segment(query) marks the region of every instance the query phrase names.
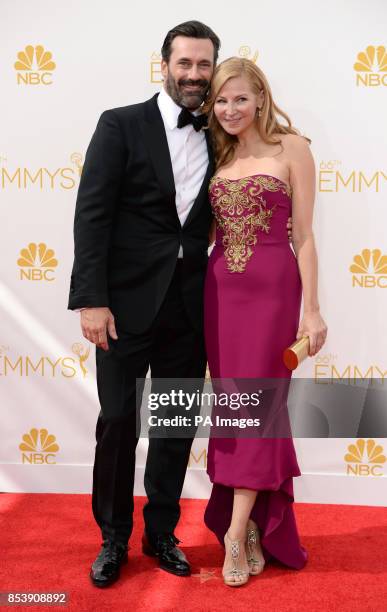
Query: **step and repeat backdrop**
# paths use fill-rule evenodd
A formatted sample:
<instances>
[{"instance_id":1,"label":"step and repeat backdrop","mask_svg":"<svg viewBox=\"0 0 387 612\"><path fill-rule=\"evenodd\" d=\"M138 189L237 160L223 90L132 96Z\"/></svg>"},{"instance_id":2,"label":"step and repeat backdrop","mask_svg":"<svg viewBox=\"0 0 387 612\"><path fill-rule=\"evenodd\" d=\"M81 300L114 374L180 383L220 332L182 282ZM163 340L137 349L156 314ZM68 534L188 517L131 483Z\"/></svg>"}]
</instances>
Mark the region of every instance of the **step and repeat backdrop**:
<instances>
[{"instance_id":1,"label":"step and repeat backdrop","mask_svg":"<svg viewBox=\"0 0 387 612\"><path fill-rule=\"evenodd\" d=\"M305 362L297 374L320 381L370 379L370 385L382 385L387 374L387 166L386 161L387 41L385 29L387 6L379 0L311 3L306 0L273 3L247 0L237 8L216 0L203 7L184 7L174 0L167 5L149 0L138 5L121 0L53 3L46 0L2 2L0 69L0 213L1 217L0 358L1 427L0 436L0 491L90 492L94 449L94 430L99 409L95 380L94 348L81 335L78 314L66 310L73 250L72 227L76 196L86 149L100 115L105 109L135 103L151 97L161 88L160 49L167 30L184 20L197 19L209 24L222 39L220 59L235 56L253 58L267 75L277 104L289 114L295 126L311 139L316 168L315 234L318 248L321 310L329 326L329 338L320 355ZM296 501L380 505L387 503L387 438L295 439L302 476L295 481ZM210 489L206 473L207 440L194 441L184 491L186 497L207 497ZM147 440L140 440L137 456L136 492L141 495Z\"/></svg>"}]
</instances>

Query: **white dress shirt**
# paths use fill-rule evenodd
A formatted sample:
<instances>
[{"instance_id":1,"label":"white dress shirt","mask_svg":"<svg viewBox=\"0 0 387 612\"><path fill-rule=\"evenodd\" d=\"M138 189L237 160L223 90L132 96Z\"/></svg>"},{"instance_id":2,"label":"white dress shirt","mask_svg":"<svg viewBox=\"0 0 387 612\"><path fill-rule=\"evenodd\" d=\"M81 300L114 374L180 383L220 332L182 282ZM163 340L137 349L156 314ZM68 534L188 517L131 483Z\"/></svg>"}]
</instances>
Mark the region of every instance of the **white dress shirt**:
<instances>
[{"instance_id":1,"label":"white dress shirt","mask_svg":"<svg viewBox=\"0 0 387 612\"><path fill-rule=\"evenodd\" d=\"M181 226L183 225L188 216L194 202L198 194L208 167L208 152L204 130L196 132L191 123L183 128L177 128L177 120L182 109L171 98L163 87L157 100L165 128L172 165L176 194L176 207ZM180 246L178 257L183 257L182 246ZM194 111L195 116L201 111Z\"/></svg>"}]
</instances>

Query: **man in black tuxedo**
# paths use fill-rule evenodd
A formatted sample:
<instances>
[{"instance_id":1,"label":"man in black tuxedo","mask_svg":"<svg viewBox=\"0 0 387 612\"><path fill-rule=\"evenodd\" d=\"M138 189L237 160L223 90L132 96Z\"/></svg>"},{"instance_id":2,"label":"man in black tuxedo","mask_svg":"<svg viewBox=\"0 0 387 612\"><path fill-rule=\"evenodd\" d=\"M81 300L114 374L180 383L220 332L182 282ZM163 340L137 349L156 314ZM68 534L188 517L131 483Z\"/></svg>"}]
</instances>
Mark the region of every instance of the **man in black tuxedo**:
<instances>
[{"instance_id":1,"label":"man in black tuxedo","mask_svg":"<svg viewBox=\"0 0 387 612\"><path fill-rule=\"evenodd\" d=\"M173 28L166 36L162 49L162 70L164 85L160 94L143 103L105 111L101 116L87 151L76 206L74 226L75 257L71 280L69 309L80 310L83 335L96 345L97 381L101 410L97 422L92 504L94 516L102 532L103 546L91 569L91 579L96 586L107 586L119 577L120 566L127 561L128 542L133 526L133 492L137 438L136 429L136 379L144 378L150 365L152 378L204 378L206 363L202 326L203 293L211 215L208 197L208 184L215 167L199 107L205 98L217 58L220 42L215 33L201 22L190 21ZM145 485L148 501L144 508L145 531L143 539L143 553L158 557L161 568L178 575L189 575L190 567L173 533L180 516L179 502L193 439L166 439L151 437L145 471Z\"/></svg>"}]
</instances>

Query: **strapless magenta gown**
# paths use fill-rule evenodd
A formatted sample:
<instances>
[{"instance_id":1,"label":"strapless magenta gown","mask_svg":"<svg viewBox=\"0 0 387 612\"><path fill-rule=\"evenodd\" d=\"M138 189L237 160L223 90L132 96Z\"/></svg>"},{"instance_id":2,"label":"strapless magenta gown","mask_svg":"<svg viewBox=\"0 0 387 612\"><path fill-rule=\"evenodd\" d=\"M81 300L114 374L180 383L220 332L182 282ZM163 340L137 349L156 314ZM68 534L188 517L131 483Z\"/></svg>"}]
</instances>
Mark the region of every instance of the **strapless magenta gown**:
<instances>
[{"instance_id":1,"label":"strapless magenta gown","mask_svg":"<svg viewBox=\"0 0 387 612\"><path fill-rule=\"evenodd\" d=\"M210 201L216 221L216 242L210 256L205 286L205 336L209 368L212 378L290 378L290 373L282 361L283 350L295 340L299 321L301 297L301 283L297 263L288 241L286 225L291 212L291 191L283 181L268 175L259 174L235 180L213 177L210 183ZM211 496L205 514L206 525L215 533L221 543L231 521L234 488L246 488L259 491L251 516L259 527L262 547L266 559L274 558L290 567L300 569L306 564L307 555L299 540L293 509L293 477L300 475L292 438L224 439L213 437L209 441L207 470L213 486Z\"/></svg>"}]
</instances>

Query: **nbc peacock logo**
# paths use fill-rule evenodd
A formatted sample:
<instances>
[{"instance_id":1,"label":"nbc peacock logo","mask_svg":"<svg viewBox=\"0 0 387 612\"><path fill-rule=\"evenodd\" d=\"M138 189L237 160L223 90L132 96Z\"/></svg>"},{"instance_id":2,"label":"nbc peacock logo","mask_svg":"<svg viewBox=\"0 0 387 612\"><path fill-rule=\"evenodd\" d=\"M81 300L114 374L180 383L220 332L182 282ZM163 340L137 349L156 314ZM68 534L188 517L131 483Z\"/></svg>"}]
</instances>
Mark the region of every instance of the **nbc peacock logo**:
<instances>
[{"instance_id":1,"label":"nbc peacock logo","mask_svg":"<svg viewBox=\"0 0 387 612\"><path fill-rule=\"evenodd\" d=\"M352 274L352 287L373 288L387 288L387 256L382 254L381 249L363 249L361 253L354 256L352 264L349 269Z\"/></svg>"},{"instance_id":2,"label":"nbc peacock logo","mask_svg":"<svg viewBox=\"0 0 387 612\"><path fill-rule=\"evenodd\" d=\"M56 69L56 65L52 58L52 52L46 51L42 45L27 45L24 50L19 52L17 55L18 60L15 62L14 67L17 72L17 83L27 85L52 85L52 71Z\"/></svg>"},{"instance_id":3,"label":"nbc peacock logo","mask_svg":"<svg viewBox=\"0 0 387 612\"><path fill-rule=\"evenodd\" d=\"M44 428L38 429L33 427L30 431L22 436L22 442L19 446L20 451L22 451L22 463L26 463L35 465L52 464L56 464L56 454L59 450L59 446L56 441L56 436L48 433L48 430Z\"/></svg>"},{"instance_id":4,"label":"nbc peacock logo","mask_svg":"<svg viewBox=\"0 0 387 612\"><path fill-rule=\"evenodd\" d=\"M369 438L366 442L364 439L358 439L355 444L349 444L344 459L347 465L347 475L366 476L383 476L383 466L386 462L386 456L384 455L382 445L378 444L373 440Z\"/></svg>"},{"instance_id":5,"label":"nbc peacock logo","mask_svg":"<svg viewBox=\"0 0 387 612\"><path fill-rule=\"evenodd\" d=\"M362 52L358 53L356 62L353 67L356 73L356 85L359 86L373 87L382 85L387 86L387 55L385 46L380 45L376 47L371 45Z\"/></svg>"},{"instance_id":6,"label":"nbc peacock logo","mask_svg":"<svg viewBox=\"0 0 387 612\"><path fill-rule=\"evenodd\" d=\"M53 249L47 248L45 243L31 243L25 248L21 249L19 258L16 262L20 269L20 280L39 281L51 281L55 280L54 273L54 269L58 266L58 261L55 257L55 253Z\"/></svg>"}]
</instances>

